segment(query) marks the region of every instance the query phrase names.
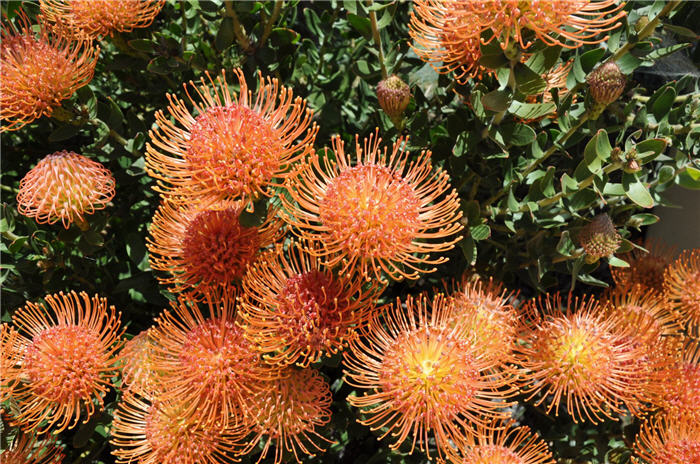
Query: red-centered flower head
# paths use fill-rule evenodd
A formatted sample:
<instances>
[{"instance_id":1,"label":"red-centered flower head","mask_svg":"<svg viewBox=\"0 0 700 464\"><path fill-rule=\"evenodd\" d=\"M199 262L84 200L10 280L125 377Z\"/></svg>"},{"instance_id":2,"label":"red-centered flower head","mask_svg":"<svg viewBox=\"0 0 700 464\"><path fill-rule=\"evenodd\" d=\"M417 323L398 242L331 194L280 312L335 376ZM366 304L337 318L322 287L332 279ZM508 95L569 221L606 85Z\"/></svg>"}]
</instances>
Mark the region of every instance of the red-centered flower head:
<instances>
[{"instance_id":1,"label":"red-centered flower head","mask_svg":"<svg viewBox=\"0 0 700 464\"><path fill-rule=\"evenodd\" d=\"M578 242L583 248L585 252L585 258L587 262L595 262L601 258L611 256L619 247L622 241L622 237L620 236L610 218L607 214L599 214L592 219L591 222L582 227L577 237Z\"/></svg>"},{"instance_id":2,"label":"red-centered flower head","mask_svg":"<svg viewBox=\"0 0 700 464\"><path fill-rule=\"evenodd\" d=\"M220 199L253 201L261 195L271 196L270 187L282 186L281 181L289 175L291 165L312 153L317 127L311 123L312 111L306 108L306 101L298 97L294 98L291 89L279 86L277 79L259 77L259 87L256 95L248 88L242 70L233 69L240 88L239 94L229 90L224 71L215 82L207 72L207 81L203 76L198 86L191 82L184 89L194 111L194 115L188 108L188 104L173 95L168 95L170 105L167 111L174 121L162 111L156 111L157 129L150 131L151 143L147 144L146 163L147 173L158 180L158 192L179 194L181 202L189 203L192 196L213 196Z\"/></svg>"},{"instance_id":3,"label":"red-centered flower head","mask_svg":"<svg viewBox=\"0 0 700 464\"><path fill-rule=\"evenodd\" d=\"M204 298L209 315L205 316L189 293L182 294L176 303L171 303L172 311L164 311L157 321L157 325L149 330L149 336L159 342L153 346L152 365L155 373L154 380L159 399L182 404L179 414L182 423L193 424L218 424L224 427L239 424L244 416L248 405L244 403L244 399L255 393L260 380L267 380L277 377L280 373L262 362L258 351L247 341L235 320L237 291L232 287L226 287L219 291L206 291Z\"/></svg>"},{"instance_id":4,"label":"red-centered flower head","mask_svg":"<svg viewBox=\"0 0 700 464\"><path fill-rule=\"evenodd\" d=\"M314 457L316 453L325 451L323 442L332 443L315 429L325 425L330 421L332 397L329 386L319 373L313 369L296 369L288 366L283 372L281 377L265 383L264 388L257 394L247 399L250 403L252 415L249 419L254 435L244 453L252 451L260 442L264 445L258 463L266 457L272 446L275 450L273 463L278 464L282 463L285 452L293 453L295 461L301 463L300 453ZM291 462L290 458L283 462Z\"/></svg>"},{"instance_id":5,"label":"red-centered flower head","mask_svg":"<svg viewBox=\"0 0 700 464\"><path fill-rule=\"evenodd\" d=\"M626 288L637 284L658 292L663 292L664 273L669 264L673 261L676 252L674 248L657 241L650 240L644 243L644 248L649 252L636 248L622 257L628 262L629 267L617 267L611 268L611 273L616 286Z\"/></svg>"},{"instance_id":6,"label":"red-centered flower head","mask_svg":"<svg viewBox=\"0 0 700 464\"><path fill-rule=\"evenodd\" d=\"M104 209L115 195L115 180L110 171L101 164L76 153L67 151L60 151L46 156L21 179L17 197L18 211L25 216L33 218L39 223L52 224L60 220L65 228L69 228L71 223L75 222L79 224L85 221L84 215L93 213L97 210Z\"/></svg>"},{"instance_id":7,"label":"red-centered flower head","mask_svg":"<svg viewBox=\"0 0 700 464\"><path fill-rule=\"evenodd\" d=\"M175 292L195 288L202 292L209 287L214 288L239 282L246 272L246 268L254 263L261 250L271 245L280 237L282 222L276 218L276 210L271 210L266 221L259 226L246 227L240 224L239 217L244 210L241 202L222 201L214 202L210 201L196 202L190 205L180 204L166 196L155 214L147 241L151 268L169 274L165 276L157 275L158 280Z\"/></svg>"},{"instance_id":8,"label":"red-centered flower head","mask_svg":"<svg viewBox=\"0 0 700 464\"><path fill-rule=\"evenodd\" d=\"M155 374L153 368L153 356L154 346L157 342L149 336L148 330L144 330L130 340L126 342L120 354L122 362L122 376L123 386L138 393L153 392L155 387L153 378Z\"/></svg>"},{"instance_id":9,"label":"red-centered flower head","mask_svg":"<svg viewBox=\"0 0 700 464\"><path fill-rule=\"evenodd\" d=\"M675 261L668 266L664 273L664 291L671 307L679 313L688 331L696 335L700 335L700 249L685 250Z\"/></svg>"},{"instance_id":10,"label":"red-centered flower head","mask_svg":"<svg viewBox=\"0 0 700 464\"><path fill-rule=\"evenodd\" d=\"M56 433L76 426L82 417L85 423L96 410L96 404L102 409L104 396L110 387L112 377L119 371L115 354L121 345L119 329L120 316L112 305L108 307L106 299L96 296L89 298L85 292L64 294L60 293L44 297L49 309L42 304L29 303L13 315L13 322L22 336L16 345L21 357L21 363L10 368L8 375L8 380L17 382L12 396L19 408L13 419L23 430L41 433L51 430Z\"/></svg>"},{"instance_id":11,"label":"red-centered flower head","mask_svg":"<svg viewBox=\"0 0 700 464\"><path fill-rule=\"evenodd\" d=\"M516 346L516 356L522 369L521 375L525 392L531 399L537 395L536 405L548 402L547 413L553 410L558 416L560 403L564 403L567 411L576 422L586 420L596 423L606 417L615 419L613 413L623 412L622 407L636 413L640 408L639 402L644 393L646 375L649 367L646 347L632 336L633 332L621 319L612 315L606 315L593 298L575 299L571 298L563 305L559 295L548 295L530 302L529 307L532 325L524 334L525 344Z\"/></svg>"},{"instance_id":12,"label":"red-centered flower head","mask_svg":"<svg viewBox=\"0 0 700 464\"><path fill-rule=\"evenodd\" d=\"M166 0L135 0L130 1L112 0L41 0L40 5L42 17L63 32L71 36L77 36L83 34L93 38L98 38L112 35L116 32L129 32L136 28L144 28L149 26L165 4Z\"/></svg>"},{"instance_id":13,"label":"red-centered flower head","mask_svg":"<svg viewBox=\"0 0 700 464\"><path fill-rule=\"evenodd\" d=\"M19 379L10 375L12 369L21 364L22 354L20 350L21 344L21 337L18 331L8 324L0 324L0 403L4 402L12 396L14 388Z\"/></svg>"},{"instance_id":14,"label":"red-centered flower head","mask_svg":"<svg viewBox=\"0 0 700 464\"><path fill-rule=\"evenodd\" d=\"M464 443L473 423L487 427L491 420L509 416L501 409L513 405L505 400L514 392L508 375L494 375L494 364L475 351L466 331L452 323L452 306L438 294L431 303L422 294L419 298L408 297L403 303L399 301L372 315L364 337L352 339L344 358L346 376L349 384L363 391L362 396L348 396L349 403L361 409L365 419L358 421L374 430L385 429L379 439L391 436L394 441L389 447L396 450L407 438L412 443L411 453L417 445L430 456L429 441L433 437L439 455L443 456L456 446Z\"/></svg>"},{"instance_id":15,"label":"red-centered flower head","mask_svg":"<svg viewBox=\"0 0 700 464\"><path fill-rule=\"evenodd\" d=\"M157 398L147 395L139 396L128 390L121 399L114 414L111 430L111 443L115 448L111 453L116 456L118 463L161 464L167 463L188 464L215 464L230 463L240 461L236 457L245 445L244 436L247 429L240 427L223 427L217 424L195 423L183 419L186 403L161 399L161 394Z\"/></svg>"},{"instance_id":16,"label":"red-centered flower head","mask_svg":"<svg viewBox=\"0 0 700 464\"><path fill-rule=\"evenodd\" d=\"M25 12L20 12L16 24L3 22L1 29L2 40L0 44L0 118L3 122L0 132L17 130L43 116L50 116L55 108L59 107L61 101L68 98L79 88L85 85L92 79L100 47L93 47L92 41L79 37L73 41L51 32L42 22L38 33L34 32Z\"/></svg>"},{"instance_id":17,"label":"red-centered flower head","mask_svg":"<svg viewBox=\"0 0 700 464\"><path fill-rule=\"evenodd\" d=\"M62 449L56 446L56 441L55 437L51 437L39 440L34 434L23 433L19 432L14 438L10 447L4 450L0 454L0 461L4 464L59 464L63 462L64 456Z\"/></svg>"},{"instance_id":18,"label":"red-centered flower head","mask_svg":"<svg viewBox=\"0 0 700 464\"><path fill-rule=\"evenodd\" d=\"M700 420L695 420L682 417L666 416L661 415L654 417L643 423L634 445L636 457L632 458L634 464L700 464Z\"/></svg>"},{"instance_id":19,"label":"red-centered flower head","mask_svg":"<svg viewBox=\"0 0 700 464\"><path fill-rule=\"evenodd\" d=\"M268 253L251 267L243 280L242 286L241 311L242 326L248 339L266 353L265 360L270 363L283 365L295 363L303 367L318 361L322 356L337 353L366 321L369 313L374 307L374 301L381 288L364 289L365 281L358 275L347 274L336 275L309 252L314 245L295 243L285 252L281 247Z\"/></svg>"},{"instance_id":20,"label":"red-centered flower head","mask_svg":"<svg viewBox=\"0 0 700 464\"><path fill-rule=\"evenodd\" d=\"M449 175L441 169L434 170L430 162L431 152L424 151L409 161L410 155L405 148L407 140L400 138L393 146L390 154L381 146L378 131L361 145L356 135L355 154L353 158L345 152L343 141L338 136L332 139L334 157L324 156L322 161L317 155L300 168L297 175L290 179L288 189L293 202L282 196L285 209L282 213L284 219L296 228L294 232L309 241L319 241L322 246L312 252L330 267L340 266L339 272L357 271L368 279L374 277L383 282L387 280L383 273L393 279L417 279L422 273L433 272L435 268L424 268L445 262L448 258L429 255L449 250L462 238L456 235L463 227L459 221L461 214L457 192L449 186Z\"/></svg>"}]
</instances>

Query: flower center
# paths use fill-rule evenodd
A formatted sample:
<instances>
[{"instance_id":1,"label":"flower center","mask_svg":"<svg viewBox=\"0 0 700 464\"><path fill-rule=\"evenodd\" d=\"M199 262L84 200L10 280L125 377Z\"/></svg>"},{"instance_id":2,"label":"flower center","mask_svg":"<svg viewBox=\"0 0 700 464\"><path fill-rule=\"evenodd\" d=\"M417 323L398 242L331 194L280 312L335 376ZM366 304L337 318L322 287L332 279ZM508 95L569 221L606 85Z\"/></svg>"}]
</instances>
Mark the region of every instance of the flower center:
<instances>
[{"instance_id":1,"label":"flower center","mask_svg":"<svg viewBox=\"0 0 700 464\"><path fill-rule=\"evenodd\" d=\"M505 447L491 444L492 445L482 445L473 447L469 452L462 464L525 464L524 459L513 451Z\"/></svg>"},{"instance_id":2,"label":"flower center","mask_svg":"<svg viewBox=\"0 0 700 464\"><path fill-rule=\"evenodd\" d=\"M667 443L664 449L660 451L653 464L676 464L680 463L695 464L700 464L700 439L679 439Z\"/></svg>"},{"instance_id":3,"label":"flower center","mask_svg":"<svg viewBox=\"0 0 700 464\"><path fill-rule=\"evenodd\" d=\"M542 352L545 357L549 358L550 368L556 371L562 377L575 384L583 382L590 383L597 383L606 379L611 369L611 351L609 346L601 339L601 335L590 330L586 327L555 327L552 331L548 341Z\"/></svg>"},{"instance_id":4,"label":"flower center","mask_svg":"<svg viewBox=\"0 0 700 464\"><path fill-rule=\"evenodd\" d=\"M145 434L147 443L153 449L154 462L209 462L217 450L217 444L220 440L220 434L215 432L214 427L205 428L195 425L191 422L180 420L177 413L173 411L166 412L154 405L150 409L145 420ZM187 457L186 461L182 457Z\"/></svg>"}]
</instances>

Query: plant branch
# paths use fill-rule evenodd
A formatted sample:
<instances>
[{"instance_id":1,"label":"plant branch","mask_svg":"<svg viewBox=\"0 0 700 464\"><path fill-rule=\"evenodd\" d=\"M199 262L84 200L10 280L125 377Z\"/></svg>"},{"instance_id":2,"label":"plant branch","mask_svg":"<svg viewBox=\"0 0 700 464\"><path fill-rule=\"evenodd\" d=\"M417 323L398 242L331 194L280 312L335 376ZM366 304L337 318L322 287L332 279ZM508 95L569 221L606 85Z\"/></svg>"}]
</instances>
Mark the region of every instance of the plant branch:
<instances>
[{"instance_id":1,"label":"plant branch","mask_svg":"<svg viewBox=\"0 0 700 464\"><path fill-rule=\"evenodd\" d=\"M371 24L372 32L375 44L378 48L380 68L381 68L382 79L386 79L388 76L387 68L386 68L381 38L380 33L377 22L376 11L370 9L369 16ZM368 0L368 6L372 6L373 3L372 0Z\"/></svg>"},{"instance_id":2,"label":"plant branch","mask_svg":"<svg viewBox=\"0 0 700 464\"><path fill-rule=\"evenodd\" d=\"M265 24L264 28L263 33L256 46L256 48L261 48L269 37L271 33L272 28L280 17L281 11L284 1L282 0L276 0L273 9L272 15L268 19Z\"/></svg>"},{"instance_id":3,"label":"plant branch","mask_svg":"<svg viewBox=\"0 0 700 464\"><path fill-rule=\"evenodd\" d=\"M230 17L232 19L234 28L234 34L239 45L245 52L250 52L251 48L251 44L249 39L233 7L233 0L224 0L225 11L225 15Z\"/></svg>"}]
</instances>

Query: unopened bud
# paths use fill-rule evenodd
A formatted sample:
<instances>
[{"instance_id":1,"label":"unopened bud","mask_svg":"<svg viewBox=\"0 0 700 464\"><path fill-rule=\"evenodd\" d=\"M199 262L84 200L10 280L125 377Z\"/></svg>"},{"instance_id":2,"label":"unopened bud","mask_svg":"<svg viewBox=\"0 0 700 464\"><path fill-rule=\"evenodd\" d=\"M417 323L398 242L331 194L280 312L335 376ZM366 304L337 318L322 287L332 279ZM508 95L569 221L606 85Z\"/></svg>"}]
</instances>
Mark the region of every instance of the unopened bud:
<instances>
[{"instance_id":1,"label":"unopened bud","mask_svg":"<svg viewBox=\"0 0 700 464\"><path fill-rule=\"evenodd\" d=\"M614 162L619 162L621 161L622 149L619 147L614 147L611 153L611 160Z\"/></svg>"},{"instance_id":2,"label":"unopened bud","mask_svg":"<svg viewBox=\"0 0 700 464\"><path fill-rule=\"evenodd\" d=\"M635 173L641 170L641 167L639 163L636 159L629 159L625 164L623 168L624 172L629 173Z\"/></svg>"},{"instance_id":3,"label":"unopened bud","mask_svg":"<svg viewBox=\"0 0 700 464\"><path fill-rule=\"evenodd\" d=\"M617 100L624 90L626 85L626 77L621 71L618 65L612 61L604 64L595 69L587 76L586 80L589 86L591 95L593 99L596 103L601 103L607 105Z\"/></svg>"},{"instance_id":4,"label":"unopened bud","mask_svg":"<svg viewBox=\"0 0 700 464\"><path fill-rule=\"evenodd\" d=\"M590 263L597 261L598 259L612 255L618 248L622 240L610 218L607 214L602 214L593 218L591 222L582 228L578 236L578 241L586 253L585 260Z\"/></svg>"},{"instance_id":5,"label":"unopened bud","mask_svg":"<svg viewBox=\"0 0 700 464\"><path fill-rule=\"evenodd\" d=\"M396 126L399 126L402 119L403 114L410 102L411 95L409 86L396 75L392 75L379 83L377 87L377 96L380 106Z\"/></svg>"},{"instance_id":6,"label":"unopened bud","mask_svg":"<svg viewBox=\"0 0 700 464\"><path fill-rule=\"evenodd\" d=\"M649 23L650 22L648 17L646 16L641 16L638 21L635 23L634 28L637 33L640 33Z\"/></svg>"}]
</instances>

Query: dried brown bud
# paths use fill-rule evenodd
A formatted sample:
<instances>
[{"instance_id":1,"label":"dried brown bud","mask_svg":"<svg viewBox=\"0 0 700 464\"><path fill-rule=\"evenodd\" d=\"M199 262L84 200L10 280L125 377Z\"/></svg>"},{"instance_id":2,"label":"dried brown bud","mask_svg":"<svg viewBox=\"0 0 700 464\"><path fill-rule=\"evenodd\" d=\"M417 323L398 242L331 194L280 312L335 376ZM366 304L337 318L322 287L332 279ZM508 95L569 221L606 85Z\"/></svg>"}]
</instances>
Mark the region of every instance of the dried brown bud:
<instances>
[{"instance_id":1,"label":"dried brown bud","mask_svg":"<svg viewBox=\"0 0 700 464\"><path fill-rule=\"evenodd\" d=\"M594 262L601 258L612 255L618 248L622 240L610 218L607 214L602 214L593 218L591 222L582 228L578 236L578 240L580 244L584 249L587 262Z\"/></svg>"},{"instance_id":2,"label":"dried brown bud","mask_svg":"<svg viewBox=\"0 0 700 464\"><path fill-rule=\"evenodd\" d=\"M613 62L608 62L593 70L587 77L586 80L589 86L591 95L595 102L607 105L617 100L624 90L626 85L626 77L621 71L618 65Z\"/></svg>"},{"instance_id":3,"label":"dried brown bud","mask_svg":"<svg viewBox=\"0 0 700 464\"><path fill-rule=\"evenodd\" d=\"M386 114L391 118L392 122L396 125L400 122L404 112L410 102L411 95L409 86L396 75L392 75L379 83L377 87L377 97L380 105Z\"/></svg>"}]
</instances>

